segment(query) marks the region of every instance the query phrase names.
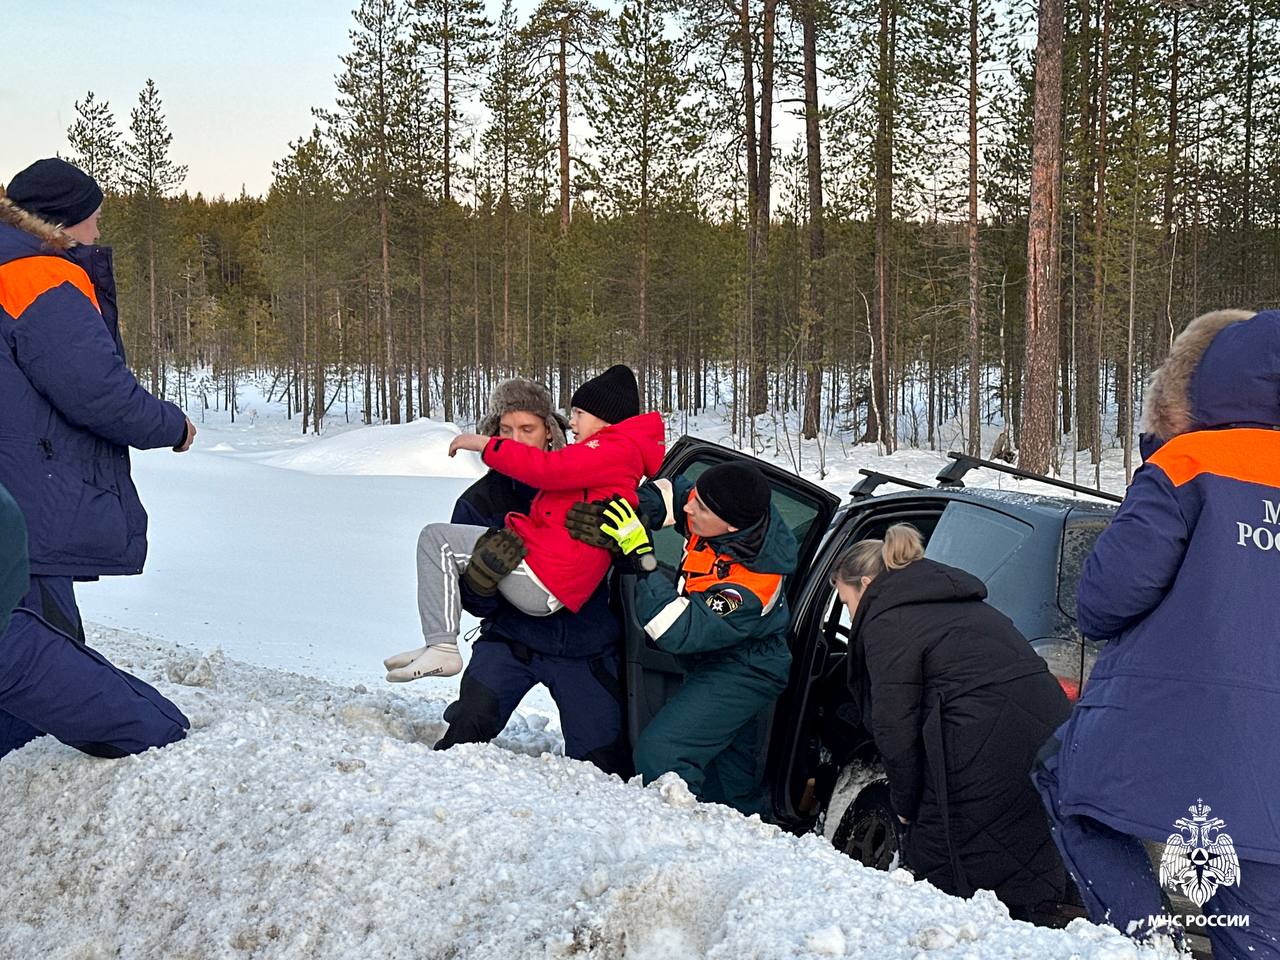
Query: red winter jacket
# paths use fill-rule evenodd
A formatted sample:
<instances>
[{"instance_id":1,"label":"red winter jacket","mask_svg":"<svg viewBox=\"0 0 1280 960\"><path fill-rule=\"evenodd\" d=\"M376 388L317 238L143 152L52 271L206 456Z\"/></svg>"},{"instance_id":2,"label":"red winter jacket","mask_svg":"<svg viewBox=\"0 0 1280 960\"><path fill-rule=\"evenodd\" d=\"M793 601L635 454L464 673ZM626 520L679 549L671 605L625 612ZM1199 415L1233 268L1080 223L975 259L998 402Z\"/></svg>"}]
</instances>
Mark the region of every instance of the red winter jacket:
<instances>
[{"instance_id":1,"label":"red winter jacket","mask_svg":"<svg viewBox=\"0 0 1280 960\"><path fill-rule=\"evenodd\" d=\"M528 548L527 564L549 591L568 608L577 613L608 571L611 561L609 551L572 539L565 526L566 513L576 502L621 496L634 505L638 502L636 489L641 479L656 473L664 457L665 426L659 413L651 412L608 426L587 440L551 452L493 437L481 453L484 462L497 471L540 490L531 503L530 514L509 513L505 525L521 537Z\"/></svg>"}]
</instances>

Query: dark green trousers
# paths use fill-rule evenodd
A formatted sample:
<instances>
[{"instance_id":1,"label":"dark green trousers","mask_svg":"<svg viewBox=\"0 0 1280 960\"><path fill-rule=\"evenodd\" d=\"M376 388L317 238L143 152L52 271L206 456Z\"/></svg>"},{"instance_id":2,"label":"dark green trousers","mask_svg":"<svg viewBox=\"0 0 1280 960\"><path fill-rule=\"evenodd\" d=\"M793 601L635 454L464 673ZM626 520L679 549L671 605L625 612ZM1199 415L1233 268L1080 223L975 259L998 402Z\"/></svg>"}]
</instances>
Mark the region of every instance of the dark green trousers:
<instances>
[{"instance_id":1,"label":"dark green trousers","mask_svg":"<svg viewBox=\"0 0 1280 960\"><path fill-rule=\"evenodd\" d=\"M694 668L686 676L681 690L665 705L641 735L634 751L635 766L646 784L671 771L679 774L699 800L730 805L746 815L766 812L758 765L759 727L762 714L772 706L785 686L785 679L736 661L722 661Z\"/></svg>"}]
</instances>

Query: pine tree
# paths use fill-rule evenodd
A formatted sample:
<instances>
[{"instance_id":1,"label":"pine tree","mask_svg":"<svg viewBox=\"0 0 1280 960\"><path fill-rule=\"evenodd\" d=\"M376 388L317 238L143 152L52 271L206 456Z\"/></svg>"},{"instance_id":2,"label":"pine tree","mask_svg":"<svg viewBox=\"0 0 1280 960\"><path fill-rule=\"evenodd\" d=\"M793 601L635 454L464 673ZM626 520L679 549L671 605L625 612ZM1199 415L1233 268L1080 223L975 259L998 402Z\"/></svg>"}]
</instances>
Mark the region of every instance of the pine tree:
<instances>
[{"instance_id":1,"label":"pine tree","mask_svg":"<svg viewBox=\"0 0 1280 960\"><path fill-rule=\"evenodd\" d=\"M482 100L492 115L492 122L482 135L485 150L495 159L499 177L498 213L501 225L502 269L502 309L499 341L504 371L513 369L512 275L513 247L512 229L517 190L528 175L536 172L538 158L528 156L527 143L541 141L536 152L543 157L549 155L551 145L541 135L539 106L535 82L529 71L527 52L517 24L513 0L505 0L497 25L495 50Z\"/></svg>"},{"instance_id":2,"label":"pine tree","mask_svg":"<svg viewBox=\"0 0 1280 960\"><path fill-rule=\"evenodd\" d=\"M325 294L322 280L335 253L331 248L337 192L334 177L336 159L318 127L309 136L291 143L289 156L275 164L267 222L270 239L269 252L277 285L271 294L290 326L288 341L293 380L301 385L302 432L307 433L310 425L320 432L325 414L326 359L329 347L328 326L324 308ZM339 342L336 360L341 367L344 360Z\"/></svg>"},{"instance_id":3,"label":"pine tree","mask_svg":"<svg viewBox=\"0 0 1280 960\"><path fill-rule=\"evenodd\" d=\"M599 155L599 189L604 208L616 216L635 219L638 263L636 298L637 339L630 353L640 373L642 407L649 403L649 359L654 347L649 338L649 307L650 265L655 209L663 205L663 198L677 191L682 176L681 161L697 152L699 139L695 116L683 104L690 91L690 79L678 63L673 42L665 36L665 22L650 0L638 0L624 5L606 48L596 53L587 76L594 95L584 105L594 133L588 143Z\"/></svg>"},{"instance_id":4,"label":"pine tree","mask_svg":"<svg viewBox=\"0 0 1280 960\"><path fill-rule=\"evenodd\" d=\"M826 5L814 0L800 0L799 7L802 29L802 77L806 131L807 208L809 227L807 274L808 298L808 319L804 331L806 381L802 435L809 439L817 438L820 429L822 398L823 365L826 331L823 297L826 251L820 111L818 85L818 30L829 26Z\"/></svg>"},{"instance_id":5,"label":"pine tree","mask_svg":"<svg viewBox=\"0 0 1280 960\"><path fill-rule=\"evenodd\" d=\"M428 78L441 89L442 151L442 197L444 218L442 265L443 273L443 319L447 356L451 358L453 314L453 237L457 231L452 221L460 214L454 203L454 158L457 147L456 127L460 119L459 97L475 89L481 69L488 58L490 22L485 18L483 0L415 0L418 18L414 25L415 44ZM445 419L453 419L454 392L450 359L446 361L444 399Z\"/></svg>"},{"instance_id":6,"label":"pine tree","mask_svg":"<svg viewBox=\"0 0 1280 960\"><path fill-rule=\"evenodd\" d=\"M162 102L155 82L149 78L139 96L138 106L131 111L130 139L125 146L122 178L123 186L140 210L143 227L142 236L146 251L146 277L148 293L148 324L151 388L163 394L161 376L161 340L157 301L157 256L165 220L164 199L186 179L187 167L173 162L169 154L173 138L162 110Z\"/></svg>"},{"instance_id":7,"label":"pine tree","mask_svg":"<svg viewBox=\"0 0 1280 960\"><path fill-rule=\"evenodd\" d=\"M524 30L528 45L535 56L549 58L553 64L549 77L556 96L559 137L560 232L562 236L568 233L571 214L570 204L571 174L569 141L570 106L570 88L574 79L580 75L583 64L588 63L607 23L607 15L586 0L542 0Z\"/></svg>"},{"instance_id":8,"label":"pine tree","mask_svg":"<svg viewBox=\"0 0 1280 960\"><path fill-rule=\"evenodd\" d=\"M69 159L97 181L104 193L112 193L119 183L121 158L119 143L120 135L108 102L98 100L91 89L83 101L76 101L74 107L77 118L66 131L72 153Z\"/></svg>"},{"instance_id":9,"label":"pine tree","mask_svg":"<svg viewBox=\"0 0 1280 960\"><path fill-rule=\"evenodd\" d=\"M1061 157L1060 127L1062 103L1063 29L1062 0L1040 0L1036 60L1033 156L1027 256L1026 333L1025 384L1023 398L1020 462L1025 469L1041 473L1047 472L1055 434L1055 377L1058 342L1057 270L1059 238L1055 214L1058 207Z\"/></svg>"},{"instance_id":10,"label":"pine tree","mask_svg":"<svg viewBox=\"0 0 1280 960\"><path fill-rule=\"evenodd\" d=\"M380 295L380 334L382 362L376 365L380 370L379 403L388 421L399 422L401 412L393 316L391 265L391 202L398 108L403 96L396 83L408 73L404 61L412 56L406 42L409 11L399 0L364 0L354 14L357 28L350 32L352 47L342 58L344 69L337 79L337 113L320 115L329 123L338 144L346 180L359 195L373 201L380 273L377 283ZM372 418L374 397L369 375L365 377L365 419ZM366 363L373 368L373 357L366 356Z\"/></svg>"}]
</instances>

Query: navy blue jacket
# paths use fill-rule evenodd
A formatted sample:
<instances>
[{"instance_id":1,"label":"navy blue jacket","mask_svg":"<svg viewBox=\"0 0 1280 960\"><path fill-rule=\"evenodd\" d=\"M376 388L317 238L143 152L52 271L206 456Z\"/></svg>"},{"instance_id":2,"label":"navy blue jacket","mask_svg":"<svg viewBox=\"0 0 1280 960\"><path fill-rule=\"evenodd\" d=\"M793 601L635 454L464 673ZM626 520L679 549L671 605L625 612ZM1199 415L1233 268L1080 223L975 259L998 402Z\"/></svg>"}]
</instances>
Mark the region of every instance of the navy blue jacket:
<instances>
[{"instance_id":1,"label":"navy blue jacket","mask_svg":"<svg viewBox=\"0 0 1280 960\"><path fill-rule=\"evenodd\" d=\"M159 400L142 388L126 365L119 331L111 251L98 246L54 246L50 239L8 222L0 222L0 451L0 478L26 515L32 575L85 577L141 573L146 555L147 517L130 477L129 448L175 447L185 439L185 416L176 405ZM1 199L0 221L13 219L13 205Z\"/></svg>"},{"instance_id":2,"label":"navy blue jacket","mask_svg":"<svg viewBox=\"0 0 1280 960\"><path fill-rule=\"evenodd\" d=\"M13 610L27 593L29 585L27 548L25 526L20 509L4 488L0 485L0 637L5 633Z\"/></svg>"},{"instance_id":3,"label":"navy blue jacket","mask_svg":"<svg viewBox=\"0 0 1280 960\"><path fill-rule=\"evenodd\" d=\"M482 619L481 636L513 641L545 655L575 658L591 658L617 646L621 639L621 624L609 606L609 582L607 577L577 614L567 609L545 617L535 617L522 613L500 596L482 597L469 590L463 581L461 593L464 609ZM452 522L487 527L501 527L508 512L528 513L536 490L491 470L463 493L455 504Z\"/></svg>"},{"instance_id":4,"label":"navy blue jacket","mask_svg":"<svg viewBox=\"0 0 1280 960\"><path fill-rule=\"evenodd\" d=\"M1086 563L1078 591L1078 626L1086 636L1106 642L1076 710L1059 732L1063 812L1090 816L1126 833L1162 841L1177 830L1173 823L1201 798L1223 822L1241 858L1280 863L1280 633L1273 604L1280 577L1280 310L1223 328L1205 349L1186 392L1192 427L1149 452L1117 514Z\"/></svg>"}]
</instances>

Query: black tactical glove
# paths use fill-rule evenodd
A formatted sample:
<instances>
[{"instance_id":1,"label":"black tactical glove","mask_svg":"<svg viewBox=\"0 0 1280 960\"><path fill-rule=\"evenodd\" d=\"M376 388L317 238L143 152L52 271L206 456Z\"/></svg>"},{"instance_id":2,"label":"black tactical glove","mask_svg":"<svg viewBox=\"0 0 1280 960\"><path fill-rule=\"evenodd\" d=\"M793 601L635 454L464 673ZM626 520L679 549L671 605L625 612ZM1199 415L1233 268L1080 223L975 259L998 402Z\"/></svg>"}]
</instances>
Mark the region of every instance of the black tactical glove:
<instances>
[{"instance_id":1,"label":"black tactical glove","mask_svg":"<svg viewBox=\"0 0 1280 960\"><path fill-rule=\"evenodd\" d=\"M498 583L521 563L528 551L522 539L516 534L505 528L492 528L477 540L470 560L461 578L473 592L482 596L492 596L497 592Z\"/></svg>"},{"instance_id":2,"label":"black tactical glove","mask_svg":"<svg viewBox=\"0 0 1280 960\"><path fill-rule=\"evenodd\" d=\"M615 539L602 531L601 525L607 522L604 511L609 502L606 498L590 502L579 502L573 505L567 513L565 523L567 530L573 538L592 546L607 549L617 556L622 550Z\"/></svg>"}]
</instances>

